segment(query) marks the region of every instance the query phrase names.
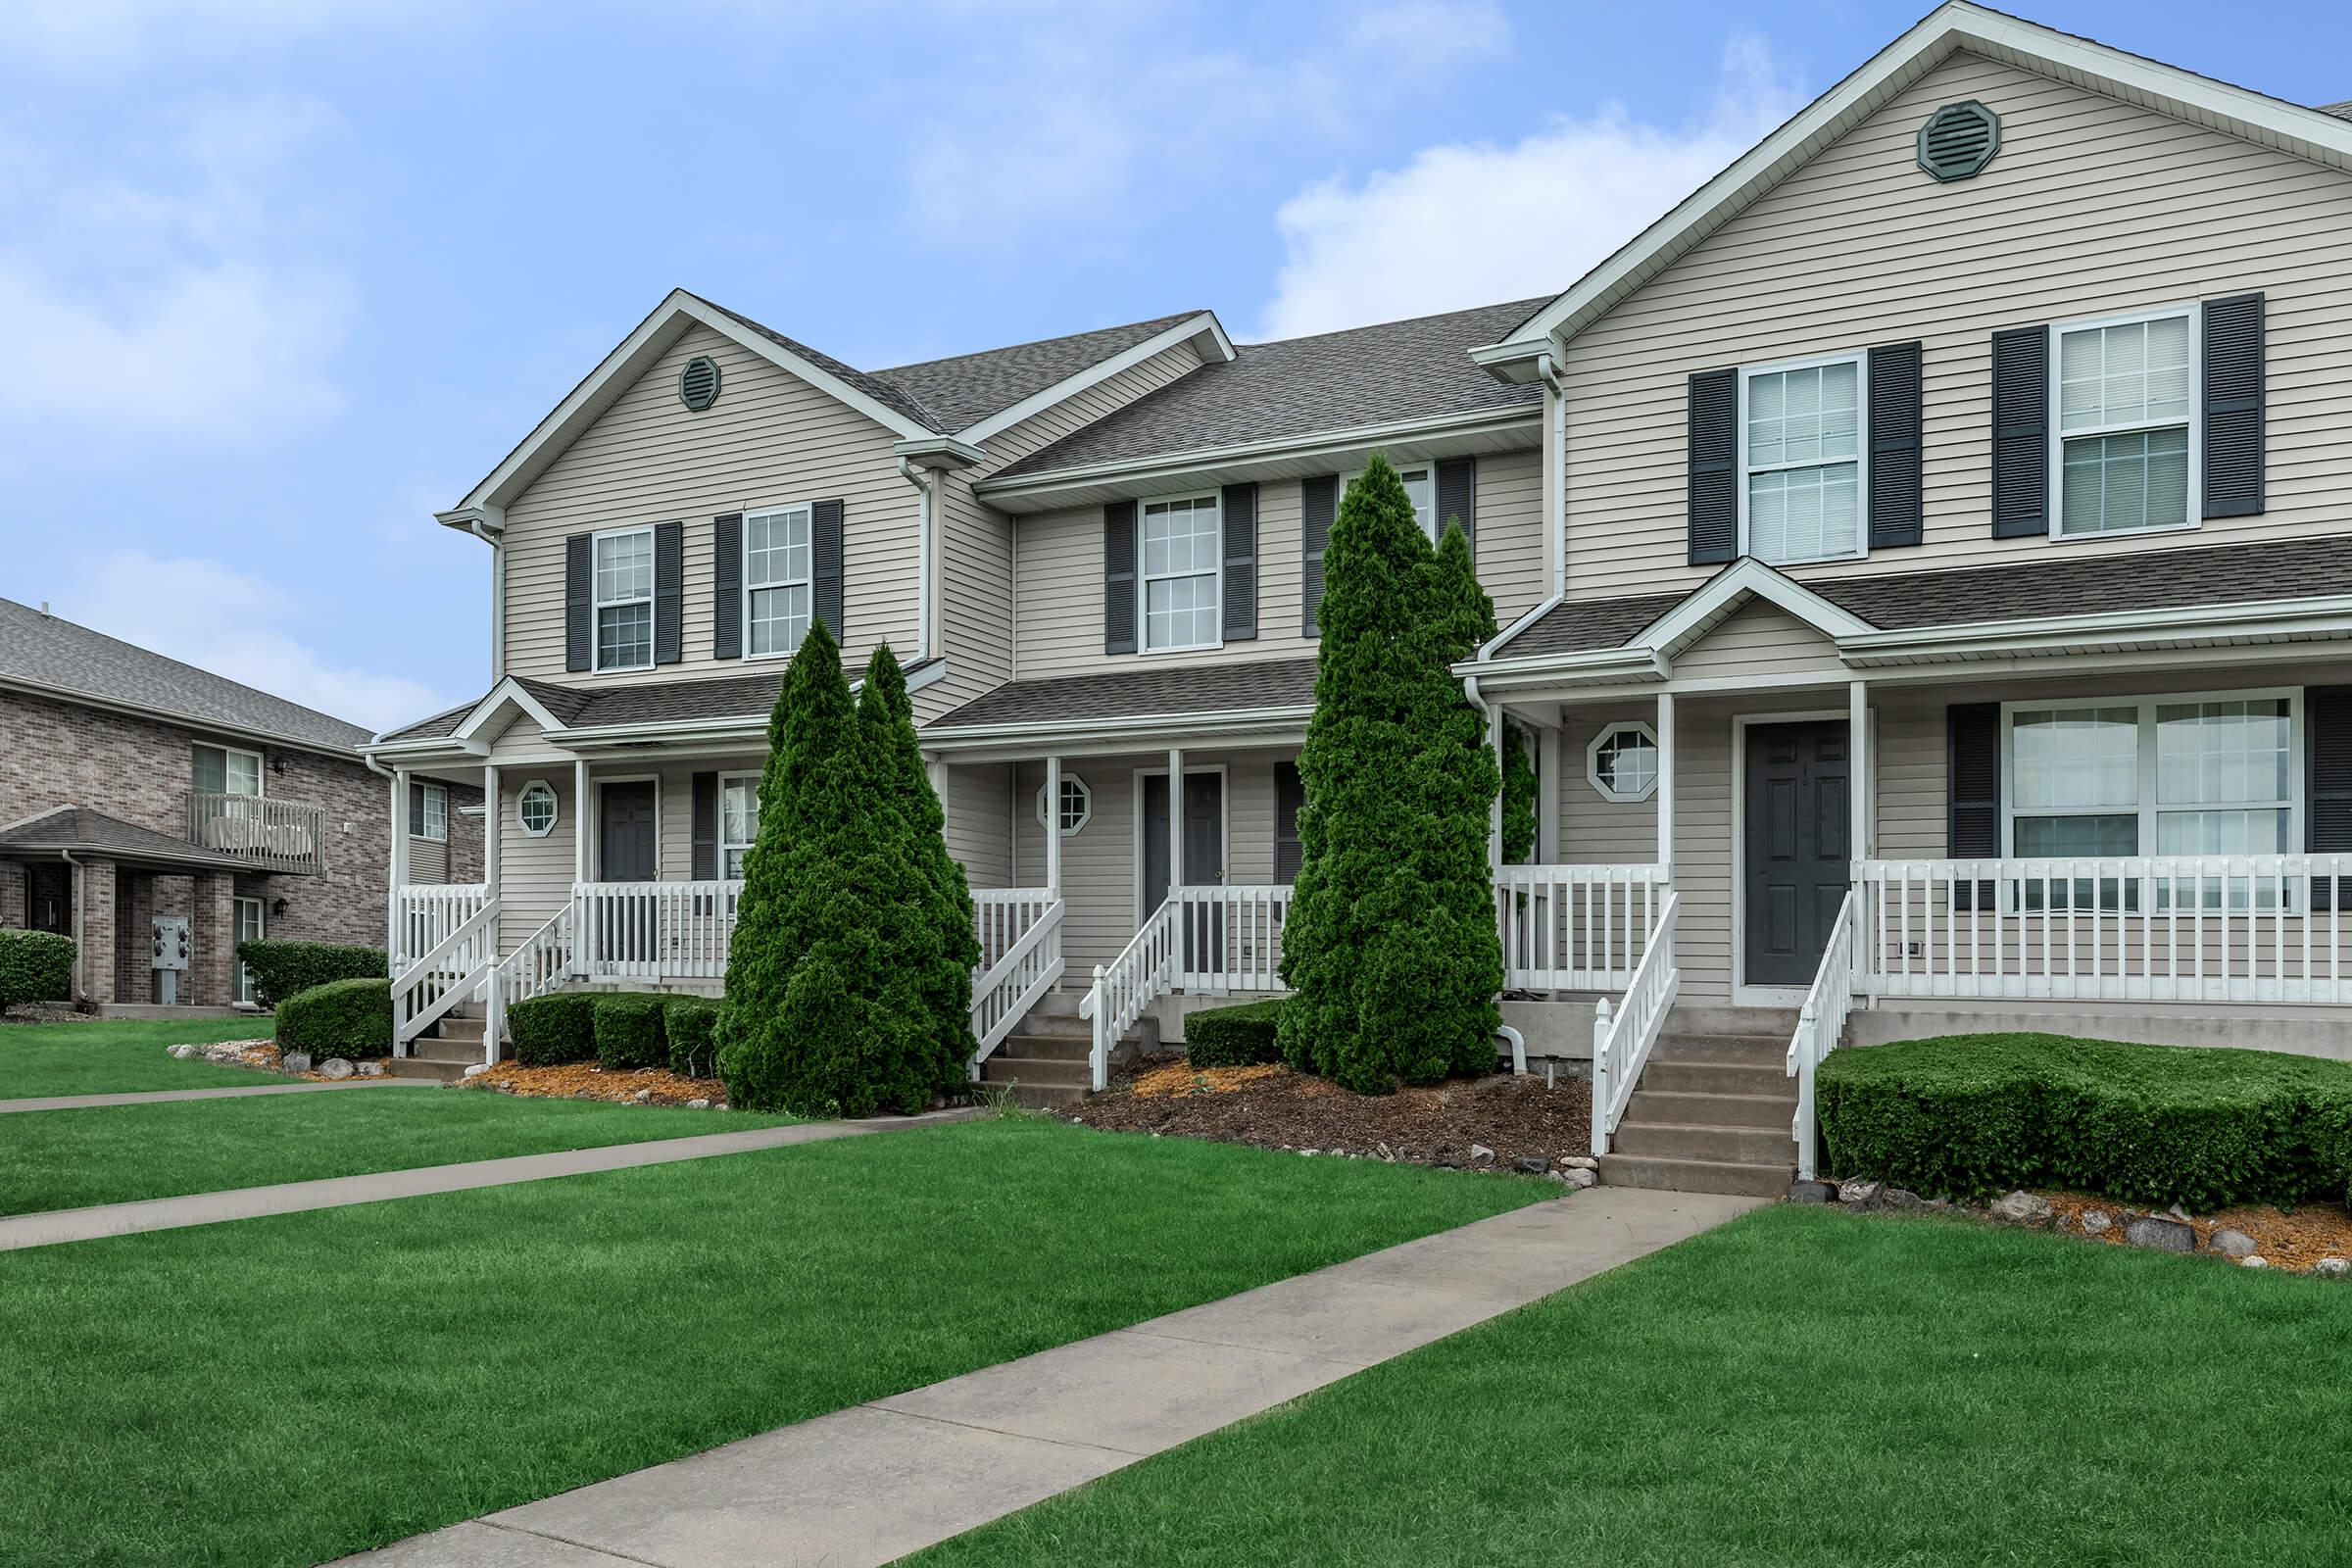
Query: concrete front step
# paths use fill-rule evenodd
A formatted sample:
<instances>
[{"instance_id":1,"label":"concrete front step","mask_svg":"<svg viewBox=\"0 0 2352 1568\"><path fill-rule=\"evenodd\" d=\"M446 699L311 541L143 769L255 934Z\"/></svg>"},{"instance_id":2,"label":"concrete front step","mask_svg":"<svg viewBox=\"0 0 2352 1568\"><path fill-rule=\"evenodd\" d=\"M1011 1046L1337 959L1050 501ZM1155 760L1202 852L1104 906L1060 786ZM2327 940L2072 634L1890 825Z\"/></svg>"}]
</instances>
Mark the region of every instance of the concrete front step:
<instances>
[{"instance_id":1,"label":"concrete front step","mask_svg":"<svg viewBox=\"0 0 2352 1568\"><path fill-rule=\"evenodd\" d=\"M483 1047L481 1039L444 1038L429 1036L419 1036L410 1043L413 1059L440 1062L454 1062L462 1066L483 1060Z\"/></svg>"},{"instance_id":2,"label":"concrete front step","mask_svg":"<svg viewBox=\"0 0 2352 1568\"><path fill-rule=\"evenodd\" d=\"M1083 1089L1091 1085L1091 1066L1084 1056L1073 1059L1007 1055L1001 1050L982 1064L983 1083L1021 1083L1033 1085L1074 1085Z\"/></svg>"},{"instance_id":3,"label":"concrete front step","mask_svg":"<svg viewBox=\"0 0 2352 1568\"><path fill-rule=\"evenodd\" d=\"M1638 1089L1629 1102L1624 1122L1781 1129L1784 1134L1788 1131L1795 1099L1793 1091L1787 1095L1697 1094Z\"/></svg>"},{"instance_id":4,"label":"concrete front step","mask_svg":"<svg viewBox=\"0 0 2352 1568\"><path fill-rule=\"evenodd\" d=\"M1613 1152L1679 1159L1747 1164L1769 1164L1792 1160L1793 1139L1786 1122L1778 1129L1692 1124L1638 1122L1629 1119L1621 1123L1612 1139Z\"/></svg>"},{"instance_id":5,"label":"concrete front step","mask_svg":"<svg viewBox=\"0 0 2352 1568\"><path fill-rule=\"evenodd\" d=\"M439 1039L468 1041L478 1045L486 1030L486 1019L445 1015L436 1022L434 1033Z\"/></svg>"},{"instance_id":6,"label":"concrete front step","mask_svg":"<svg viewBox=\"0 0 2352 1568\"><path fill-rule=\"evenodd\" d=\"M1086 1061L1092 1054L1092 1033L1085 1035L1034 1032L1025 1026L1023 1032L1009 1036L1000 1045L992 1060L1001 1056L1058 1061Z\"/></svg>"},{"instance_id":7,"label":"concrete front step","mask_svg":"<svg viewBox=\"0 0 2352 1568\"><path fill-rule=\"evenodd\" d=\"M1701 1094L1724 1094L1794 1098L1795 1081L1788 1077L1784 1063L1726 1062L1703 1059L1653 1059L1646 1064L1640 1087L1657 1091Z\"/></svg>"},{"instance_id":8,"label":"concrete front step","mask_svg":"<svg viewBox=\"0 0 2352 1568\"><path fill-rule=\"evenodd\" d=\"M1785 1036L1681 1034L1663 1032L1653 1048L1649 1061L1702 1061L1736 1065L1771 1066L1784 1071L1789 1040Z\"/></svg>"},{"instance_id":9,"label":"concrete front step","mask_svg":"<svg viewBox=\"0 0 2352 1568\"><path fill-rule=\"evenodd\" d=\"M1615 1152L1598 1156L1602 1180L1607 1186L1775 1198L1786 1196L1794 1177L1793 1159L1786 1163L1757 1163L1692 1159Z\"/></svg>"},{"instance_id":10,"label":"concrete front step","mask_svg":"<svg viewBox=\"0 0 2352 1568\"><path fill-rule=\"evenodd\" d=\"M441 1060L416 1055L390 1058L386 1063L387 1074L392 1077L417 1079L431 1079L452 1083L464 1077L465 1067L480 1059L478 1052L468 1058Z\"/></svg>"}]
</instances>

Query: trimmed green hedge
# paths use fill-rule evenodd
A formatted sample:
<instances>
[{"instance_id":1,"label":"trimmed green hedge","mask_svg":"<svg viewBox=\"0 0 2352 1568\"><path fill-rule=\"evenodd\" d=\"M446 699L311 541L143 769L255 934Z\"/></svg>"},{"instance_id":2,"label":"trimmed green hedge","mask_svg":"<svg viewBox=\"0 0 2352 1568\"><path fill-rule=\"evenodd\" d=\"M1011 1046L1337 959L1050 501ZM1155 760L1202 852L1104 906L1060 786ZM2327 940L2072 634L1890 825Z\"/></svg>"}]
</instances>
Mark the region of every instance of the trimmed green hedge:
<instances>
[{"instance_id":1,"label":"trimmed green hedge","mask_svg":"<svg viewBox=\"0 0 2352 1568\"><path fill-rule=\"evenodd\" d=\"M249 940L237 944L236 955L252 973L257 1001L265 1007L274 1007L307 990L339 980L383 978L389 971L385 950L366 946L298 941Z\"/></svg>"},{"instance_id":2,"label":"trimmed green hedge","mask_svg":"<svg viewBox=\"0 0 2352 1568\"><path fill-rule=\"evenodd\" d=\"M525 1066L551 1066L592 1060L597 1056L594 1023L595 994L583 992L555 992L524 1000L506 1009L506 1024L517 1064Z\"/></svg>"},{"instance_id":3,"label":"trimmed green hedge","mask_svg":"<svg viewBox=\"0 0 2352 1568\"><path fill-rule=\"evenodd\" d=\"M720 1009L716 1000L693 995L679 995L666 998L663 1023L670 1070L684 1076L707 1079L716 1076L714 1033Z\"/></svg>"},{"instance_id":4,"label":"trimmed green hedge","mask_svg":"<svg viewBox=\"0 0 2352 1568\"><path fill-rule=\"evenodd\" d=\"M2021 1187L2066 1187L2155 1204L2178 1202L2198 1211L2249 1200L2288 1204L2345 1196L2352 1177L2352 1063L2251 1050L2160 1047L2037 1034L1999 1034L1936 1038L1835 1053L1820 1069L1817 1109L1833 1171L1880 1179L1932 1196L1974 1198Z\"/></svg>"},{"instance_id":5,"label":"trimmed green hedge","mask_svg":"<svg viewBox=\"0 0 2352 1568\"><path fill-rule=\"evenodd\" d=\"M1187 1063L1196 1067L1233 1066L1275 1062L1283 1059L1276 1036L1284 999L1271 999L1249 1004L1204 1009L1190 1013L1183 1019Z\"/></svg>"},{"instance_id":6,"label":"trimmed green hedge","mask_svg":"<svg viewBox=\"0 0 2352 1568\"><path fill-rule=\"evenodd\" d=\"M618 993L595 996L594 1007L595 1058L607 1071L667 1066L668 1053L663 1030L664 997L650 994Z\"/></svg>"},{"instance_id":7,"label":"trimmed green hedge","mask_svg":"<svg viewBox=\"0 0 2352 1568\"><path fill-rule=\"evenodd\" d=\"M0 931L0 1011L21 1003L70 1001L77 946L72 939L55 933L9 929Z\"/></svg>"},{"instance_id":8,"label":"trimmed green hedge","mask_svg":"<svg viewBox=\"0 0 2352 1568\"><path fill-rule=\"evenodd\" d=\"M313 987L286 1000L276 1011L276 1040L283 1052L307 1052L317 1060L337 1056L352 1058L388 1055L392 1046L393 1018L389 977L343 979Z\"/></svg>"}]
</instances>

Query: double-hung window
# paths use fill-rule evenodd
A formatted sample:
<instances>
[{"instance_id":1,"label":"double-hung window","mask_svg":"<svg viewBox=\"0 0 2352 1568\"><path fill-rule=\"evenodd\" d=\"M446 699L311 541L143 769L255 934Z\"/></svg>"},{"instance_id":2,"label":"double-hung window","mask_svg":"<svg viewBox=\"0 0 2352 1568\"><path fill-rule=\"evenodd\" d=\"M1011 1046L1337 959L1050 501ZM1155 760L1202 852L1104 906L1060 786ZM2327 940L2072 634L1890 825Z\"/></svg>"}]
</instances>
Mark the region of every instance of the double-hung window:
<instances>
[{"instance_id":1,"label":"double-hung window","mask_svg":"<svg viewBox=\"0 0 2352 1568\"><path fill-rule=\"evenodd\" d=\"M746 514L743 523L745 614L751 656L793 655L808 629L812 601L812 562L809 506L799 505Z\"/></svg>"},{"instance_id":2,"label":"double-hung window","mask_svg":"<svg viewBox=\"0 0 2352 1568\"><path fill-rule=\"evenodd\" d=\"M1864 358L1854 355L1741 370L1740 441L1742 552L1773 565L1851 559L1864 555Z\"/></svg>"},{"instance_id":3,"label":"double-hung window","mask_svg":"<svg viewBox=\"0 0 2352 1568\"><path fill-rule=\"evenodd\" d=\"M243 750L197 744L191 749L192 788L200 794L257 797L263 795L263 760L260 754Z\"/></svg>"},{"instance_id":4,"label":"double-hung window","mask_svg":"<svg viewBox=\"0 0 2352 1568\"><path fill-rule=\"evenodd\" d=\"M2052 364L2057 430L2053 456L2053 490L2060 500L2052 530L2062 538L2188 527L2199 464L2197 308L2190 306L2054 328Z\"/></svg>"},{"instance_id":5,"label":"double-hung window","mask_svg":"<svg viewBox=\"0 0 2352 1568\"><path fill-rule=\"evenodd\" d=\"M759 831L760 774L748 772L723 774L719 781L719 830L722 877L731 881L743 878L745 860Z\"/></svg>"},{"instance_id":6,"label":"double-hung window","mask_svg":"<svg viewBox=\"0 0 2352 1568\"><path fill-rule=\"evenodd\" d=\"M596 667L599 671L652 667L654 660L654 531L648 527L597 534L594 544Z\"/></svg>"},{"instance_id":7,"label":"double-hung window","mask_svg":"<svg viewBox=\"0 0 2352 1568\"><path fill-rule=\"evenodd\" d=\"M1442 521L1438 516L1435 491L1436 467L1434 464L1397 465L1396 470L1412 505L1417 522L1425 534L1435 541ZM1348 476L1340 488L1342 496L1361 475L1361 470Z\"/></svg>"},{"instance_id":8,"label":"double-hung window","mask_svg":"<svg viewBox=\"0 0 2352 1568\"><path fill-rule=\"evenodd\" d=\"M1218 496L1212 494L1147 501L1140 509L1142 559L1141 591L1146 652L1216 647L1221 640L1221 516Z\"/></svg>"},{"instance_id":9,"label":"double-hung window","mask_svg":"<svg viewBox=\"0 0 2352 1568\"><path fill-rule=\"evenodd\" d=\"M430 841L446 842L448 835L448 796L446 786L426 782L418 787L418 819L411 828L415 836Z\"/></svg>"}]
</instances>

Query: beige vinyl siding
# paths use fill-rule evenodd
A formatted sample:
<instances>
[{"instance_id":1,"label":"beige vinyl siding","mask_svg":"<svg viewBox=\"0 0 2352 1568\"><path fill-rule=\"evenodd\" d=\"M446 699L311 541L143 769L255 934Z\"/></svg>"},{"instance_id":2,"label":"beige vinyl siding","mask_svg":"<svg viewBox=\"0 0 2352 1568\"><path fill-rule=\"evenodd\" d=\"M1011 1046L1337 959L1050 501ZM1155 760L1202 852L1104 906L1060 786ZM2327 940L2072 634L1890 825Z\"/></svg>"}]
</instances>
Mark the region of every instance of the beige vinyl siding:
<instances>
[{"instance_id":1,"label":"beige vinyl siding","mask_svg":"<svg viewBox=\"0 0 2352 1568\"><path fill-rule=\"evenodd\" d=\"M1773 604L1759 600L1750 602L1673 662L1676 682L1768 682L1795 674L1843 681L1849 676L1833 644L1824 634Z\"/></svg>"},{"instance_id":2,"label":"beige vinyl siding","mask_svg":"<svg viewBox=\"0 0 2352 1568\"><path fill-rule=\"evenodd\" d=\"M846 652L854 669L881 640L910 649L915 634L917 505L914 489L897 473L892 433L808 383L705 327L688 331L507 509L507 668L509 673L589 685L673 679L698 674L731 675L762 667L762 661L713 659L712 518L720 514L833 498L844 500ZM684 522L681 663L612 673L566 673L564 666L564 540L571 534L675 520ZM674 393L680 368L696 354L710 354L721 367L724 390L715 406L699 416L682 407Z\"/></svg>"},{"instance_id":3,"label":"beige vinyl siding","mask_svg":"<svg viewBox=\"0 0 2352 1568\"><path fill-rule=\"evenodd\" d=\"M1019 520L1015 616L1017 672L1024 678L1098 672L1103 668L1102 508L1089 508L1029 515ZM1481 579L1506 621L1545 596L1540 451L1528 450L1481 455L1477 461L1477 550ZM1123 668L1130 660L1228 662L1303 657L1316 651L1317 639L1301 636L1301 483L1280 478L1258 484L1257 637L1209 649L1111 657ZM1199 493L1179 484L1169 494Z\"/></svg>"},{"instance_id":4,"label":"beige vinyl siding","mask_svg":"<svg viewBox=\"0 0 2352 1568\"><path fill-rule=\"evenodd\" d=\"M499 943L502 956L514 952L569 900L574 879L575 842L579 821L572 770L567 767L536 773L501 773L496 825L500 847L501 904ZM557 823L545 837L533 837L522 830L514 805L520 790L534 779L542 779L557 792Z\"/></svg>"},{"instance_id":5,"label":"beige vinyl siding","mask_svg":"<svg viewBox=\"0 0 2352 1568\"><path fill-rule=\"evenodd\" d=\"M1687 378L1691 372L1920 340L1924 343L1925 545L1878 552L1863 562L1793 568L1800 578L2044 559L2052 552L2133 552L2338 528L2352 381L2352 275L2340 263L2352 231L2352 179L2287 155L1972 55L1942 64L1574 339L1568 347L1569 595L1579 598L1694 588L1711 570L1685 564ZM2268 514L2166 535L2074 542L1989 537L1989 338L1993 331L2250 292L2268 299ZM1980 98L2003 117L2002 151L1980 176L1942 186L1915 169L1915 131L1937 105Z\"/></svg>"},{"instance_id":6,"label":"beige vinyl siding","mask_svg":"<svg viewBox=\"0 0 2352 1568\"><path fill-rule=\"evenodd\" d=\"M1015 801L1012 764L998 762L947 768L946 810L946 840L950 854L964 866L969 886L976 890L1012 886L1012 811L1023 802L1034 810L1034 792Z\"/></svg>"}]
</instances>

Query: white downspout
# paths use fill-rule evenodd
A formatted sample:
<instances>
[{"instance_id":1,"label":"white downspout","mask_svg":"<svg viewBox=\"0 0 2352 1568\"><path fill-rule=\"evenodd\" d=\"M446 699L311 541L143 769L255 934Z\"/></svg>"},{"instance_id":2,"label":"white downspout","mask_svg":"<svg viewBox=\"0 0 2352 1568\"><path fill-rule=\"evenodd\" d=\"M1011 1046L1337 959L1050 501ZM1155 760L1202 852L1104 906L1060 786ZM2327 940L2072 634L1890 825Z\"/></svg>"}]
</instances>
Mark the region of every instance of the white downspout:
<instances>
[{"instance_id":1,"label":"white downspout","mask_svg":"<svg viewBox=\"0 0 2352 1568\"><path fill-rule=\"evenodd\" d=\"M1567 580L1566 452L1567 431L1564 382L1553 354L1539 354L1536 367L1544 388L1545 434L1544 452L1545 507L1550 592L1554 599L1564 595Z\"/></svg>"},{"instance_id":2,"label":"white downspout","mask_svg":"<svg viewBox=\"0 0 2352 1568\"><path fill-rule=\"evenodd\" d=\"M1465 693L1487 715L1489 744L1499 760L1504 717L1499 707L1488 704L1481 693L1478 677L1473 674L1462 677ZM1501 862L1501 794L1499 786L1490 812L1489 856L1491 891L1498 881ZM1514 1075L1524 1076L1526 1069L1524 1038L1518 1030L1506 1025L1497 1027L1496 1034L1510 1044Z\"/></svg>"},{"instance_id":3,"label":"white downspout","mask_svg":"<svg viewBox=\"0 0 2352 1568\"><path fill-rule=\"evenodd\" d=\"M935 529L935 498L939 477L938 470L929 470L930 477L919 477L916 466L902 456L898 461L900 475L917 490L918 498L918 591L915 644L906 662L909 665L920 662L929 657L933 597L933 540Z\"/></svg>"},{"instance_id":4,"label":"white downspout","mask_svg":"<svg viewBox=\"0 0 2352 1568\"><path fill-rule=\"evenodd\" d=\"M469 523L470 531L492 549L491 665L491 683L494 687L504 676L504 567L503 529L491 530L478 517Z\"/></svg>"},{"instance_id":5,"label":"white downspout","mask_svg":"<svg viewBox=\"0 0 2352 1568\"><path fill-rule=\"evenodd\" d=\"M401 893L399 882L400 850L396 841L390 848L387 866L386 950L391 971L396 977L401 966L401 955L399 951ZM399 774L381 765L370 754L363 752L362 759L368 769L386 779L396 797L402 794Z\"/></svg>"}]
</instances>

